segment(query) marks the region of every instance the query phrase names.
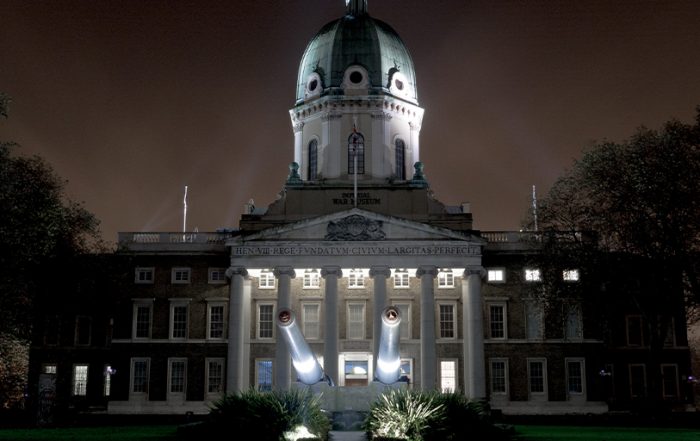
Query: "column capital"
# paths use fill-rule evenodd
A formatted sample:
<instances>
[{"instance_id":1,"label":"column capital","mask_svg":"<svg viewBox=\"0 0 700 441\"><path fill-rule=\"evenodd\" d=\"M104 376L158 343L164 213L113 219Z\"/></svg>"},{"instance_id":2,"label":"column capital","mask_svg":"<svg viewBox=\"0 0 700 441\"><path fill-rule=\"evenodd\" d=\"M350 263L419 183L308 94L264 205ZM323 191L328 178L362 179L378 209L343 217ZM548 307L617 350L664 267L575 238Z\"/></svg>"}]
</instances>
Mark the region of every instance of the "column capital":
<instances>
[{"instance_id":1,"label":"column capital","mask_svg":"<svg viewBox=\"0 0 700 441\"><path fill-rule=\"evenodd\" d=\"M369 273L370 277L375 278L375 276L382 276L386 278L390 277L391 273L391 269L387 266L374 266L370 268L370 272Z\"/></svg>"},{"instance_id":2,"label":"column capital","mask_svg":"<svg viewBox=\"0 0 700 441\"><path fill-rule=\"evenodd\" d=\"M438 272L436 266L420 266L417 270L416 275L417 277L421 277L424 275L428 275L432 277L432 278L436 277Z\"/></svg>"},{"instance_id":3,"label":"column capital","mask_svg":"<svg viewBox=\"0 0 700 441\"><path fill-rule=\"evenodd\" d=\"M276 278L280 278L282 276L290 276L290 278L295 278L296 274L293 268L289 266L282 266L278 267L275 267L273 273Z\"/></svg>"},{"instance_id":4,"label":"column capital","mask_svg":"<svg viewBox=\"0 0 700 441\"><path fill-rule=\"evenodd\" d=\"M476 275L483 279L486 277L487 271L481 266L473 266L471 267L467 267L464 271L463 276L464 280L470 276Z\"/></svg>"},{"instance_id":5,"label":"column capital","mask_svg":"<svg viewBox=\"0 0 700 441\"><path fill-rule=\"evenodd\" d=\"M241 275L239 276L245 277L248 275L248 271L243 267L228 267L225 273L226 277L231 278L236 275Z\"/></svg>"},{"instance_id":6,"label":"column capital","mask_svg":"<svg viewBox=\"0 0 700 441\"><path fill-rule=\"evenodd\" d=\"M338 266L324 266L326 267L322 267L321 274L321 275L324 279L328 276L335 276L339 278L343 277L341 268Z\"/></svg>"}]
</instances>

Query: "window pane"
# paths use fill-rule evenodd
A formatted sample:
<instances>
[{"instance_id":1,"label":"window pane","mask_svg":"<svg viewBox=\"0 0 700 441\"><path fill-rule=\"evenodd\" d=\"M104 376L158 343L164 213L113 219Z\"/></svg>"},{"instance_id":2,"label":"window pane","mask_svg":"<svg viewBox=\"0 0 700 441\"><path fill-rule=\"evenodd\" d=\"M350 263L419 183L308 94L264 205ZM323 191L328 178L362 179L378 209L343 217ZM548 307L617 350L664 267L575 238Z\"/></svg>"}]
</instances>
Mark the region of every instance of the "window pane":
<instances>
[{"instance_id":1,"label":"window pane","mask_svg":"<svg viewBox=\"0 0 700 441\"><path fill-rule=\"evenodd\" d=\"M223 338L224 334L224 306L211 306L210 309L210 323L209 338Z\"/></svg>"},{"instance_id":2,"label":"window pane","mask_svg":"<svg viewBox=\"0 0 700 441\"><path fill-rule=\"evenodd\" d=\"M348 339L360 339L364 338L364 312L365 308L364 304L348 304Z\"/></svg>"},{"instance_id":3,"label":"window pane","mask_svg":"<svg viewBox=\"0 0 700 441\"><path fill-rule=\"evenodd\" d=\"M454 305L439 305L440 327L440 338L455 338L454 319Z\"/></svg>"},{"instance_id":4,"label":"window pane","mask_svg":"<svg viewBox=\"0 0 700 441\"><path fill-rule=\"evenodd\" d=\"M136 321L135 338L150 338L150 313L151 309L150 306L137 306Z\"/></svg>"},{"instance_id":5,"label":"window pane","mask_svg":"<svg viewBox=\"0 0 700 441\"><path fill-rule=\"evenodd\" d=\"M405 144L403 140L399 139L396 140L395 149L396 176L400 180L405 180Z\"/></svg>"},{"instance_id":6,"label":"window pane","mask_svg":"<svg viewBox=\"0 0 700 441\"><path fill-rule=\"evenodd\" d=\"M401 316L400 329L400 339L405 340L410 339L410 329L411 325L410 308L409 304L397 304L395 305L399 310Z\"/></svg>"},{"instance_id":7,"label":"window pane","mask_svg":"<svg viewBox=\"0 0 700 441\"><path fill-rule=\"evenodd\" d=\"M213 360L208 362L207 379L207 393L219 393L223 391L223 361Z\"/></svg>"},{"instance_id":8,"label":"window pane","mask_svg":"<svg viewBox=\"0 0 700 441\"><path fill-rule=\"evenodd\" d=\"M582 363L579 361L571 361L567 363L568 385L568 392L578 394L583 393L583 380Z\"/></svg>"},{"instance_id":9,"label":"window pane","mask_svg":"<svg viewBox=\"0 0 700 441\"><path fill-rule=\"evenodd\" d=\"M133 364L133 392L139 393L148 391L148 362L143 360L136 360Z\"/></svg>"},{"instance_id":10,"label":"window pane","mask_svg":"<svg viewBox=\"0 0 700 441\"><path fill-rule=\"evenodd\" d=\"M72 393L76 396L86 396L86 391L88 376L88 365L74 365L73 370L73 388Z\"/></svg>"},{"instance_id":11,"label":"window pane","mask_svg":"<svg viewBox=\"0 0 700 441\"><path fill-rule=\"evenodd\" d=\"M505 361L493 361L491 365L491 386L492 392L497 393L506 393L506 365Z\"/></svg>"},{"instance_id":12,"label":"window pane","mask_svg":"<svg viewBox=\"0 0 700 441\"><path fill-rule=\"evenodd\" d=\"M529 374L530 392L535 393L544 393L544 363L539 361L530 361L529 364Z\"/></svg>"},{"instance_id":13,"label":"window pane","mask_svg":"<svg viewBox=\"0 0 700 441\"><path fill-rule=\"evenodd\" d=\"M174 306L172 310L173 310L173 323L172 338L186 338L187 334L187 318L188 306Z\"/></svg>"},{"instance_id":14,"label":"window pane","mask_svg":"<svg viewBox=\"0 0 700 441\"><path fill-rule=\"evenodd\" d=\"M263 391L272 391L272 360L261 360L256 362L256 370L257 386L258 390Z\"/></svg>"},{"instance_id":15,"label":"window pane","mask_svg":"<svg viewBox=\"0 0 700 441\"><path fill-rule=\"evenodd\" d=\"M316 339L320 338L320 304L303 304L303 334L308 339Z\"/></svg>"},{"instance_id":16,"label":"window pane","mask_svg":"<svg viewBox=\"0 0 700 441\"><path fill-rule=\"evenodd\" d=\"M543 335L542 322L543 314L541 306L539 304L532 302L526 303L526 324L527 338L536 340L537 339L541 339Z\"/></svg>"},{"instance_id":17,"label":"window pane","mask_svg":"<svg viewBox=\"0 0 700 441\"><path fill-rule=\"evenodd\" d=\"M489 309L490 313L490 338L505 338L504 307L500 305L491 305Z\"/></svg>"},{"instance_id":18,"label":"window pane","mask_svg":"<svg viewBox=\"0 0 700 441\"><path fill-rule=\"evenodd\" d=\"M273 305L259 305L259 338L273 338Z\"/></svg>"},{"instance_id":19,"label":"window pane","mask_svg":"<svg viewBox=\"0 0 700 441\"><path fill-rule=\"evenodd\" d=\"M317 140L313 139L309 144L308 151L308 180L317 180Z\"/></svg>"},{"instance_id":20,"label":"window pane","mask_svg":"<svg viewBox=\"0 0 700 441\"><path fill-rule=\"evenodd\" d=\"M185 361L173 361L171 364L171 378L170 393L183 393L185 390L185 378L186 366Z\"/></svg>"},{"instance_id":21,"label":"window pane","mask_svg":"<svg viewBox=\"0 0 700 441\"><path fill-rule=\"evenodd\" d=\"M446 392L454 392L456 389L456 361L440 361L440 387L441 391Z\"/></svg>"}]
</instances>

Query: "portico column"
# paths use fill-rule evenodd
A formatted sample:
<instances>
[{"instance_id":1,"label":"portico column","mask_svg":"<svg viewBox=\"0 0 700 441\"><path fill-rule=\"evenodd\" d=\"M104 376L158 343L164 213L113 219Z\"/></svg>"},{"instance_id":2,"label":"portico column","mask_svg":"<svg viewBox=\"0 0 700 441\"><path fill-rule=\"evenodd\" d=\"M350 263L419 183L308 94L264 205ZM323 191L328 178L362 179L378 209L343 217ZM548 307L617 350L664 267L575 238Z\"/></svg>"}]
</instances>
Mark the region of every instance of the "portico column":
<instances>
[{"instance_id":1,"label":"portico column","mask_svg":"<svg viewBox=\"0 0 700 441\"><path fill-rule=\"evenodd\" d=\"M462 280L462 288L464 351L465 358L464 375L465 395L471 399L482 399L486 397L485 359L483 337L483 316L481 286L481 282L485 272L482 267L472 267L465 269Z\"/></svg>"},{"instance_id":2,"label":"portico column","mask_svg":"<svg viewBox=\"0 0 700 441\"><path fill-rule=\"evenodd\" d=\"M385 266L371 267L369 275L374 279L374 288L373 307L374 311L373 318L373 352L375 368L376 373L376 361L378 353L382 323L381 318L381 314L383 310L387 305L387 291L386 282L391 273L390 268Z\"/></svg>"},{"instance_id":3,"label":"portico column","mask_svg":"<svg viewBox=\"0 0 700 441\"><path fill-rule=\"evenodd\" d=\"M226 270L227 276L231 278L229 304L228 339L227 355L226 388L227 393L235 393L240 392L246 389L246 382L244 377L245 357L245 315L249 312L250 306L250 299L244 296L244 280L248 273L246 269L241 267L231 267Z\"/></svg>"},{"instance_id":4,"label":"portico column","mask_svg":"<svg viewBox=\"0 0 700 441\"><path fill-rule=\"evenodd\" d=\"M275 387L280 390L288 390L291 385L291 357L290 352L285 341L279 335L276 340L275 363ZM274 269L274 274L277 279L278 292L277 301L277 311L284 308L291 309L291 279L295 277L295 273L292 267L278 267ZM276 316L274 321L276 324Z\"/></svg>"},{"instance_id":5,"label":"portico column","mask_svg":"<svg viewBox=\"0 0 700 441\"><path fill-rule=\"evenodd\" d=\"M437 270L435 266L421 266L416 273L421 281L421 334L420 338L421 342L421 388L424 390L433 390L436 386L436 349L435 326L435 305L433 281L437 274Z\"/></svg>"},{"instance_id":6,"label":"portico column","mask_svg":"<svg viewBox=\"0 0 700 441\"><path fill-rule=\"evenodd\" d=\"M325 280L325 309L324 332L324 372L332 381L334 385L338 385L339 331L338 326L339 320L338 297L338 279L343 276L340 267L334 266L322 267L321 275Z\"/></svg>"}]
</instances>

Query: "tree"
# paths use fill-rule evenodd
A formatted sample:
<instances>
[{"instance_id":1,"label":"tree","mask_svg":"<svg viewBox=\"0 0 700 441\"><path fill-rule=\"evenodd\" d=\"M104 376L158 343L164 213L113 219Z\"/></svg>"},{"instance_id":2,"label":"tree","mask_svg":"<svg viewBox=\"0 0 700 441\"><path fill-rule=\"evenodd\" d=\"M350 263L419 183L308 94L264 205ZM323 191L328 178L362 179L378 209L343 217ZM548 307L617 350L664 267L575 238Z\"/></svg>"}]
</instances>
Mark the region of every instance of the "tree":
<instances>
[{"instance_id":1,"label":"tree","mask_svg":"<svg viewBox=\"0 0 700 441\"><path fill-rule=\"evenodd\" d=\"M582 157L555 182L545 199L541 201L538 216L540 227L548 238L563 234L567 235L567 241L544 240L544 247L553 258L550 263L581 262L594 268L596 283L600 283L607 301L622 297L634 304L642 316L648 341L650 363L657 362L675 315L686 305L692 306L700 304L700 288L698 276L698 252L700 248L700 105L694 125L684 124L677 120L668 121L658 131L642 127L628 139L622 142L601 141L585 151ZM659 369L650 368L650 390L660 386ZM594 242L581 240L580 231L593 231L598 239Z\"/></svg>"},{"instance_id":2,"label":"tree","mask_svg":"<svg viewBox=\"0 0 700 441\"><path fill-rule=\"evenodd\" d=\"M41 285L44 269L61 259L94 250L101 246L97 219L79 204L66 198L64 194L64 183L44 160L37 156L27 157L13 154L18 145L11 143L0 143L0 357L5 361L0 369L0 408L9 406L17 398L16 381L10 381L9 375L16 379L17 369L6 365L7 361L21 356L17 351L26 350L31 332L31 314L37 291ZM0 94L0 115L6 118L10 99L4 94Z\"/></svg>"}]
</instances>

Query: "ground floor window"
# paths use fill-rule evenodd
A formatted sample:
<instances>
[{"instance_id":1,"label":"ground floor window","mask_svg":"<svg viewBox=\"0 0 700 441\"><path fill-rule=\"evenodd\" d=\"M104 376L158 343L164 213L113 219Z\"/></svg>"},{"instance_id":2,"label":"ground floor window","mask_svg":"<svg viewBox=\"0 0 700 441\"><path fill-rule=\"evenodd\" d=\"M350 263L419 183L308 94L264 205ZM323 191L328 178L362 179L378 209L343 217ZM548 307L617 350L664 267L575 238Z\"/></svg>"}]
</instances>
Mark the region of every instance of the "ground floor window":
<instances>
[{"instance_id":1,"label":"ground floor window","mask_svg":"<svg viewBox=\"0 0 700 441\"><path fill-rule=\"evenodd\" d=\"M208 394L218 394L224 392L224 359L206 359L206 389Z\"/></svg>"},{"instance_id":2,"label":"ground floor window","mask_svg":"<svg viewBox=\"0 0 700 441\"><path fill-rule=\"evenodd\" d=\"M663 398L668 399L673 399L678 397L679 395L678 370L678 366L675 364L661 364L662 382L662 388Z\"/></svg>"},{"instance_id":3,"label":"ground floor window","mask_svg":"<svg viewBox=\"0 0 700 441\"><path fill-rule=\"evenodd\" d=\"M566 368L567 393L570 395L583 395L585 391L585 376L584 359L565 359Z\"/></svg>"},{"instance_id":4,"label":"ground floor window","mask_svg":"<svg viewBox=\"0 0 700 441\"><path fill-rule=\"evenodd\" d=\"M131 374L131 391L134 393L148 393L149 375L149 368L150 360L145 358L138 358L136 359L132 359Z\"/></svg>"},{"instance_id":5,"label":"ground floor window","mask_svg":"<svg viewBox=\"0 0 700 441\"><path fill-rule=\"evenodd\" d=\"M457 360L440 360L440 390L444 392L453 392L456 390L457 382Z\"/></svg>"},{"instance_id":6,"label":"ground floor window","mask_svg":"<svg viewBox=\"0 0 700 441\"><path fill-rule=\"evenodd\" d=\"M272 391L273 366L273 361L268 359L263 360L257 359L255 367L255 374L256 388L261 391Z\"/></svg>"},{"instance_id":7,"label":"ground floor window","mask_svg":"<svg viewBox=\"0 0 700 441\"><path fill-rule=\"evenodd\" d=\"M85 396L87 391L88 371L88 365L82 364L77 364L73 366L72 391L73 396Z\"/></svg>"},{"instance_id":8,"label":"ground floor window","mask_svg":"<svg viewBox=\"0 0 700 441\"><path fill-rule=\"evenodd\" d=\"M346 387L359 386L366 386L368 383L369 363L367 359L362 360L346 360L344 364L345 385Z\"/></svg>"},{"instance_id":9,"label":"ground floor window","mask_svg":"<svg viewBox=\"0 0 700 441\"><path fill-rule=\"evenodd\" d=\"M542 359L528 359L528 377L529 391L531 395L546 395L546 384L547 380L546 375L546 360Z\"/></svg>"},{"instance_id":10,"label":"ground floor window","mask_svg":"<svg viewBox=\"0 0 700 441\"><path fill-rule=\"evenodd\" d=\"M491 393L497 395L506 395L508 392L508 364L506 359L491 359L490 366L491 389Z\"/></svg>"},{"instance_id":11,"label":"ground floor window","mask_svg":"<svg viewBox=\"0 0 700 441\"><path fill-rule=\"evenodd\" d=\"M630 395L631 398L641 398L646 396L646 368L644 364L629 364L629 373Z\"/></svg>"},{"instance_id":12,"label":"ground floor window","mask_svg":"<svg viewBox=\"0 0 700 441\"><path fill-rule=\"evenodd\" d=\"M186 389L186 359L169 359L169 385L168 390L170 394L184 394Z\"/></svg>"}]
</instances>

